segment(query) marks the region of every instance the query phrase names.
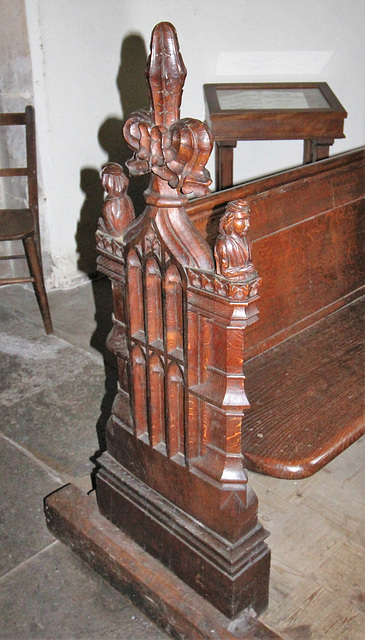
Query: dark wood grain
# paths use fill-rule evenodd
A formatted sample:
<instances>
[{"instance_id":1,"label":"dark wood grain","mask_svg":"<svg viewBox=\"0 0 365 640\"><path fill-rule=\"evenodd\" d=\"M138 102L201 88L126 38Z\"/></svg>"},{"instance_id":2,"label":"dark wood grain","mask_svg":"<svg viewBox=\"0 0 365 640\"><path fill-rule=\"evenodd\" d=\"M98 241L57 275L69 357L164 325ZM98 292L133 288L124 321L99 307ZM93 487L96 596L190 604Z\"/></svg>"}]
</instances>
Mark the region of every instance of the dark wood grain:
<instances>
[{"instance_id":1,"label":"dark wood grain","mask_svg":"<svg viewBox=\"0 0 365 640\"><path fill-rule=\"evenodd\" d=\"M297 478L314 473L364 432L362 410L363 298L362 223L364 215L364 149L188 202L187 194L206 195L211 181L205 167L212 145L212 137L204 124L192 119L179 119L182 90L186 74L173 25L161 22L153 31L147 73L152 109L136 112L127 119L123 133L134 155L126 164L131 174L151 173L144 212L135 220L126 193L122 167L108 165L104 171L106 199L97 231L98 268L112 280L114 315L108 346L117 356L119 381L118 390L106 431L107 451L99 458L96 482L97 516L71 490L45 503L49 527L110 579L129 588L153 615L147 600L157 602L157 619L164 623L172 613L180 620L173 628L193 639L206 637L184 601L186 586L177 594L172 572L207 601L199 611L205 624L205 611L214 605L216 615L235 619L241 610L252 607L258 614L267 607L270 555L265 540L268 535L257 520L257 499L248 482L247 468L280 477ZM252 626L245 637L270 637L264 628ZM154 565L152 587L146 590L145 567ZM230 638L225 625L219 627L218 637ZM140 547L136 555L129 550L136 541ZM119 191L115 175L124 183ZM161 596L162 583L168 596Z\"/></svg>"},{"instance_id":2,"label":"dark wood grain","mask_svg":"<svg viewBox=\"0 0 365 640\"><path fill-rule=\"evenodd\" d=\"M333 313L300 333L245 364L248 392L253 410L245 417L245 435L243 441L243 449L247 466L252 470L278 477L294 479L307 477L325 465L364 433L365 399L365 297Z\"/></svg>"},{"instance_id":3,"label":"dark wood grain","mask_svg":"<svg viewBox=\"0 0 365 640\"><path fill-rule=\"evenodd\" d=\"M217 233L218 223L224 209L228 202L244 199L260 202L260 215L251 221L250 236L252 240L286 226L286 216L291 216L297 222L308 217L317 211L325 211L331 209L334 204L340 205L363 197L365 153L364 148L359 148L313 164L278 173L195 199L187 204L186 209L195 226L209 243L213 244ZM286 193L293 193L295 208ZM273 203L268 199L274 194Z\"/></svg>"},{"instance_id":4,"label":"dark wood grain","mask_svg":"<svg viewBox=\"0 0 365 640\"><path fill-rule=\"evenodd\" d=\"M250 236L253 241L253 259L262 279L260 310L260 322L246 330L244 360L249 359L300 331L331 312L362 295L364 283L364 193L365 153L361 148L321 162L256 181L196 200L188 205L188 213L199 231L212 243L217 232L217 222L225 204L232 199L245 199L250 204L251 216Z\"/></svg>"},{"instance_id":5,"label":"dark wood grain","mask_svg":"<svg viewBox=\"0 0 365 640\"><path fill-rule=\"evenodd\" d=\"M221 192L191 203L188 210L198 229L212 242L210 236L223 207L232 197L246 200L250 206L253 261L262 278L259 322L246 328L243 361L251 410L243 419L244 430L243 449L247 466L253 470L284 478L303 477L312 474L364 433L363 354L362 334L364 330L363 305L355 303L364 295L364 195L365 155L363 148L320 162L313 166L293 170Z\"/></svg>"},{"instance_id":6,"label":"dark wood grain","mask_svg":"<svg viewBox=\"0 0 365 640\"><path fill-rule=\"evenodd\" d=\"M119 389L107 428L107 452L100 458L97 479L97 501L101 512L229 617L250 606L260 613L267 605L270 553L265 542L267 534L257 521L257 499L248 484L242 451L242 418L249 407L242 368L244 331L257 317L258 291L261 281L251 261L251 245L247 236L249 216L245 204L233 205L232 222L224 226L215 253L195 227L185 210L188 200L186 194L204 195L211 181L205 165L212 147L212 138L205 124L190 118L180 119L181 95L186 73L173 26L164 22L153 30L147 74L151 97L151 110L135 112L127 119L123 133L134 154L127 166L132 175L151 172L151 182L145 194L147 206L141 216L125 225L127 204L124 187L116 193L124 172L115 165L107 165L102 172L107 194L97 234L99 269L112 279L115 312L113 330L107 342L118 358ZM237 264L240 255L245 256L245 265Z\"/></svg>"}]
</instances>

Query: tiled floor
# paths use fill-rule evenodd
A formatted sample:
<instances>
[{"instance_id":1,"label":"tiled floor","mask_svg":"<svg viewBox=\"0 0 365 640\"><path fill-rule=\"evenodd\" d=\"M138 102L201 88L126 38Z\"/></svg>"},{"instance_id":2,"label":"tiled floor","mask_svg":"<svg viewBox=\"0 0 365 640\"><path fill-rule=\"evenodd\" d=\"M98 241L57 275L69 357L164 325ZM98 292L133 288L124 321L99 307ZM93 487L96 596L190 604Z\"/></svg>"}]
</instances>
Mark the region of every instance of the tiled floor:
<instances>
[{"instance_id":1,"label":"tiled floor","mask_svg":"<svg viewBox=\"0 0 365 640\"><path fill-rule=\"evenodd\" d=\"M55 640L91 639L150 640L169 637L148 620L129 602L47 532L43 512L43 497L70 480L86 491L91 489L90 474L94 466L92 460L102 444L103 429L115 387L115 370L112 356L105 351L105 339L110 327L110 291L106 279L65 291L51 291L49 297L56 337L46 337L32 290L18 286L0 288L0 409L1 413L0 432L2 451L0 522L2 544L0 554L0 636L2 640L38 639ZM365 616L364 595L365 481L364 476L365 442L363 438L313 477L302 481L286 481L250 474L250 481L259 498L260 521L270 532L269 545L272 551L270 607L261 620L290 640L365 640Z\"/></svg>"}]
</instances>

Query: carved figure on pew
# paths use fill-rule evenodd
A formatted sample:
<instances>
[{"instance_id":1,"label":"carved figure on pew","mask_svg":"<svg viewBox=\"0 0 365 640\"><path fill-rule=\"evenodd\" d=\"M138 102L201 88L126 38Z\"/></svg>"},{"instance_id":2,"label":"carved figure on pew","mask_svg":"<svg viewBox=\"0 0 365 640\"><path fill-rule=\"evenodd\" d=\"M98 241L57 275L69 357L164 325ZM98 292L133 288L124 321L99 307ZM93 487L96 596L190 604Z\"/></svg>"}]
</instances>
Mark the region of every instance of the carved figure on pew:
<instances>
[{"instance_id":1,"label":"carved figure on pew","mask_svg":"<svg viewBox=\"0 0 365 640\"><path fill-rule=\"evenodd\" d=\"M247 235L250 227L250 209L248 204L243 199L227 204L226 210L219 223L219 234L215 246L214 252L215 256L217 273L229 279L239 280L258 276L252 263L252 245Z\"/></svg>"},{"instance_id":2,"label":"carved figure on pew","mask_svg":"<svg viewBox=\"0 0 365 640\"><path fill-rule=\"evenodd\" d=\"M101 225L107 233L114 237L121 237L126 227L135 218L134 207L131 199L126 192L128 187L129 181L122 168L118 163L108 163L103 166L101 174L102 181L102 185L107 194L104 203L102 210L102 221Z\"/></svg>"}]
</instances>

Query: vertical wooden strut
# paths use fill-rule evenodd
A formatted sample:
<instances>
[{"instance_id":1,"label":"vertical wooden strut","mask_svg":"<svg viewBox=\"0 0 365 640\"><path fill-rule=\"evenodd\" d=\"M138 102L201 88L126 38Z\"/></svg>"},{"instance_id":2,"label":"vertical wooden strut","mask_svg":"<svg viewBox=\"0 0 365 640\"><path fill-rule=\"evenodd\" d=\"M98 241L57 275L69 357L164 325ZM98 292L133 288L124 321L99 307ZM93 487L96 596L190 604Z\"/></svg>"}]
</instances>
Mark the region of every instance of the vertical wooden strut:
<instances>
[{"instance_id":1,"label":"vertical wooden strut","mask_svg":"<svg viewBox=\"0 0 365 640\"><path fill-rule=\"evenodd\" d=\"M130 174L152 173L145 197L147 206L142 214L135 218L126 191L126 177L114 164L103 167L103 183L108 192L97 234L99 270L111 277L114 301L114 325L107 344L118 356L119 388L107 428L107 452L102 455L97 480L97 500L101 512L230 618L249 605L259 613L267 606L270 553L264 541L267 535L257 520L257 498L248 485L241 448L244 413L250 407L245 393L242 363L245 327L256 320L259 280L252 264L248 237L249 213L246 203L231 204L222 222L214 253L189 220L184 207L189 193L199 196L208 192L211 181L205 166L212 148L212 138L205 124L190 118L180 119L180 107L186 71L179 50L175 29L170 23L160 23L153 31L147 72L152 110L133 113L125 124L124 135L134 154L127 164Z\"/></svg>"}]
</instances>

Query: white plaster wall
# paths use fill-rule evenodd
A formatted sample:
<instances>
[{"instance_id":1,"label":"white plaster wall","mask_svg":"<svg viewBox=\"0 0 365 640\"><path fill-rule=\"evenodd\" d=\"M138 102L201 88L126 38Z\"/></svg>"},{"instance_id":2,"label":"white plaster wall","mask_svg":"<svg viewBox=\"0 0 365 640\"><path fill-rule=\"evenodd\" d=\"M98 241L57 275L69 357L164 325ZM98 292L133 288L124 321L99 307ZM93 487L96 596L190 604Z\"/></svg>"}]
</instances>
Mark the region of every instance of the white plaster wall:
<instances>
[{"instance_id":1,"label":"white plaster wall","mask_svg":"<svg viewBox=\"0 0 365 640\"><path fill-rule=\"evenodd\" d=\"M84 231L92 238L95 210L88 228L87 220L88 204L80 184L80 175L90 179L88 200L101 198L93 179L101 165L118 154L117 147L111 144L110 135L124 116L117 84L117 76L123 104L135 108L142 105L134 103L134 92L143 95L140 73L127 82L127 68L140 69L143 47L133 56L125 50L121 58L122 43L144 43L148 50L151 30L156 23L163 20L171 21L177 29L182 53L188 72L181 115L204 119L203 83L222 81L242 82L281 81L327 81L349 114L345 124L346 139L335 142L332 154L364 144L364 79L365 3L361 0L273 0L204 0L197 2L178 0L25 0L32 58L41 166L46 202L44 214L49 228L49 248L53 261L53 273L48 285L57 287L69 286L84 276L78 268L80 237ZM302 163L302 143L298 141L270 142L239 143L235 155L235 182ZM285 52L285 66L268 64L261 52ZM229 67L238 56L249 56L249 67L237 75L237 67ZM301 52L321 52L309 58ZM212 158L208 166L214 173L214 163Z\"/></svg>"}]
</instances>

